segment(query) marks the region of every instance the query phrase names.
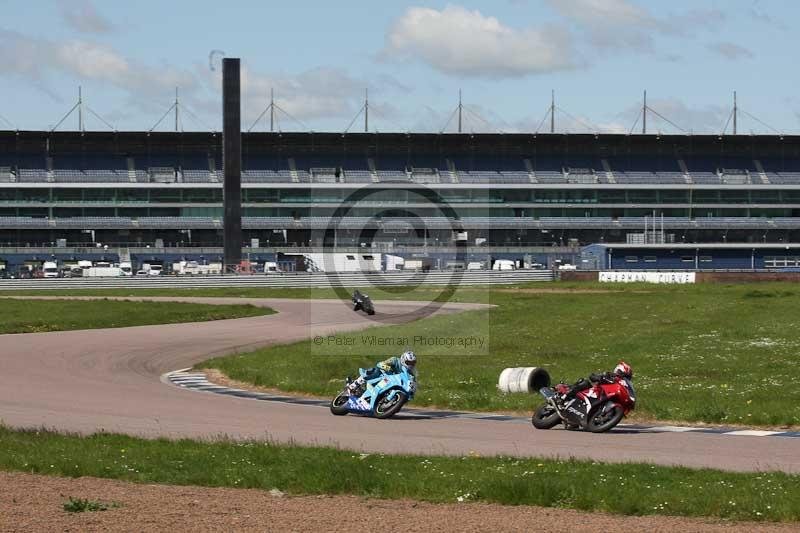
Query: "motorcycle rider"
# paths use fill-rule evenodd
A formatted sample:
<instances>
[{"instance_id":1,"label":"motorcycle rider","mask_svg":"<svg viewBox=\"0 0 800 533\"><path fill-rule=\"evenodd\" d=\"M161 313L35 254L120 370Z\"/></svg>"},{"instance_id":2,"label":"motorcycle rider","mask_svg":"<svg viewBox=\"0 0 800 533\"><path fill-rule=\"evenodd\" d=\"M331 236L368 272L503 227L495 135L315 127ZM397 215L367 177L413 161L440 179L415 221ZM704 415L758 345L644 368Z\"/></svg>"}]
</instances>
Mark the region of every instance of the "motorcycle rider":
<instances>
[{"instance_id":1,"label":"motorcycle rider","mask_svg":"<svg viewBox=\"0 0 800 533\"><path fill-rule=\"evenodd\" d=\"M405 368L412 377L411 387L415 387L416 377L416 366L417 358L413 351L407 350L398 357L393 356L388 359L377 363L376 366L367 370L364 376L360 376L348 385L351 394L358 395L357 392L363 390L367 380L373 379L379 376L382 371L389 374L396 374L401 372Z\"/></svg>"},{"instance_id":2,"label":"motorcycle rider","mask_svg":"<svg viewBox=\"0 0 800 533\"><path fill-rule=\"evenodd\" d=\"M570 399L575 397L577 393L592 387L592 383L614 383L617 376L629 380L633 380L633 371L631 366L624 361L620 361L615 367L612 372L596 373L590 373L589 380L582 378L569 388L569 389L560 399L562 403Z\"/></svg>"}]
</instances>

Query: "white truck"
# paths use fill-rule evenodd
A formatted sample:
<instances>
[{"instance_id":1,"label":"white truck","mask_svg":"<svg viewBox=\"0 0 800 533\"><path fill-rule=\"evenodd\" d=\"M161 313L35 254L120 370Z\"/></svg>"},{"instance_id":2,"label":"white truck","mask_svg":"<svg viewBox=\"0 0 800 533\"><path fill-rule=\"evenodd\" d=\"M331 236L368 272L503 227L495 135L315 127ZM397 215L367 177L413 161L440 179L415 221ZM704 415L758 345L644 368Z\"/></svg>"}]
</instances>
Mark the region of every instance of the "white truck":
<instances>
[{"instance_id":1,"label":"white truck","mask_svg":"<svg viewBox=\"0 0 800 533\"><path fill-rule=\"evenodd\" d=\"M123 275L120 267L108 266L93 266L82 271L82 277L118 277Z\"/></svg>"},{"instance_id":2,"label":"white truck","mask_svg":"<svg viewBox=\"0 0 800 533\"><path fill-rule=\"evenodd\" d=\"M197 261L184 261L186 260L177 262L172 264L172 270L175 274L183 276L186 275L195 275L200 273L199 265Z\"/></svg>"},{"instance_id":3,"label":"white truck","mask_svg":"<svg viewBox=\"0 0 800 533\"><path fill-rule=\"evenodd\" d=\"M403 271L429 271L432 267L432 263L431 259L426 257L427 258L417 258L405 259L403 266Z\"/></svg>"},{"instance_id":4,"label":"white truck","mask_svg":"<svg viewBox=\"0 0 800 533\"><path fill-rule=\"evenodd\" d=\"M197 269L197 274L204 275L217 275L222 274L222 263L218 262L214 262L207 264L198 264Z\"/></svg>"},{"instance_id":5,"label":"white truck","mask_svg":"<svg viewBox=\"0 0 800 533\"><path fill-rule=\"evenodd\" d=\"M124 276L133 276L132 264L129 262L122 262L118 265L121 271L121 275Z\"/></svg>"},{"instance_id":6,"label":"white truck","mask_svg":"<svg viewBox=\"0 0 800 533\"><path fill-rule=\"evenodd\" d=\"M281 271L278 266L277 262L269 262L269 261L264 263L264 272L266 275L273 274L277 274L281 272Z\"/></svg>"},{"instance_id":7,"label":"white truck","mask_svg":"<svg viewBox=\"0 0 800 533\"><path fill-rule=\"evenodd\" d=\"M59 278L59 271L57 263L54 261L46 261L43 265L43 278Z\"/></svg>"},{"instance_id":8,"label":"white truck","mask_svg":"<svg viewBox=\"0 0 800 533\"><path fill-rule=\"evenodd\" d=\"M381 253L376 253L361 251L362 252L346 253L339 252L327 253L303 253L307 271L336 272L377 272L382 270Z\"/></svg>"},{"instance_id":9,"label":"white truck","mask_svg":"<svg viewBox=\"0 0 800 533\"><path fill-rule=\"evenodd\" d=\"M513 260L499 259L493 263L492 270L496 271L503 270L516 270L516 265Z\"/></svg>"}]
</instances>

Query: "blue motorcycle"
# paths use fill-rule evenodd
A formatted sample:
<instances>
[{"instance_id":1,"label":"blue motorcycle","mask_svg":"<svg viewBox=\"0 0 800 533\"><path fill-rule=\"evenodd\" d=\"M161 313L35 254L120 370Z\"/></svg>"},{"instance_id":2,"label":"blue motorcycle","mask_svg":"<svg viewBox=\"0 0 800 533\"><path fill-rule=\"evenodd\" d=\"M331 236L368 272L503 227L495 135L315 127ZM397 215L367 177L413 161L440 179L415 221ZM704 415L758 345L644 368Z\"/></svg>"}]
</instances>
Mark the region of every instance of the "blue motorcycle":
<instances>
[{"instance_id":1,"label":"blue motorcycle","mask_svg":"<svg viewBox=\"0 0 800 533\"><path fill-rule=\"evenodd\" d=\"M381 370L377 377L370 379L366 379L366 384L359 390L350 392L351 379L347 378L345 388L331 401L330 409L333 414L341 416L350 413L372 416L381 419L390 418L399 412L405 403L412 399L416 390L416 378L405 369L397 374L389 374ZM360 376L367 377L367 370L359 368Z\"/></svg>"}]
</instances>

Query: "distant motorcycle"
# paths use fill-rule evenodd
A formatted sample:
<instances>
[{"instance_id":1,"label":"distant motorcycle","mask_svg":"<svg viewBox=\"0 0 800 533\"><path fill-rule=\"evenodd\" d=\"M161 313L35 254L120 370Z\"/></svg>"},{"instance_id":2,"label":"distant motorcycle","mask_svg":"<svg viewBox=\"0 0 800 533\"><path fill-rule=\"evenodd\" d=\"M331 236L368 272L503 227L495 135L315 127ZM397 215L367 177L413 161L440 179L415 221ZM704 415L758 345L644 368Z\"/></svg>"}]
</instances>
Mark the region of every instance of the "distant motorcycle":
<instances>
[{"instance_id":1,"label":"distant motorcycle","mask_svg":"<svg viewBox=\"0 0 800 533\"><path fill-rule=\"evenodd\" d=\"M381 419L389 418L397 414L408 401L412 400L416 390L416 380L406 369L396 374L388 374L382 371L378 377L368 380L361 390L350 392L351 379L347 378L345 388L331 401L330 410L335 415L345 415L349 413L366 415ZM359 369L360 376L366 376L366 369Z\"/></svg>"},{"instance_id":2,"label":"distant motorcycle","mask_svg":"<svg viewBox=\"0 0 800 533\"><path fill-rule=\"evenodd\" d=\"M375 314L375 310L372 302L368 295L360 293L357 289L353 294L351 299L353 304L353 310L356 311L362 310L371 316Z\"/></svg>"},{"instance_id":3,"label":"distant motorcycle","mask_svg":"<svg viewBox=\"0 0 800 533\"><path fill-rule=\"evenodd\" d=\"M618 425L620 421L634 409L636 398L632 384L629 379L614 375L612 376L602 376L588 388L579 392L573 397L565 401L560 398L569 391L569 386L563 383L558 384L554 387L542 387L539 392L545 399L546 403L538 408L532 417L532 425L538 429L551 429L561 422L569 429L581 429L597 433L606 432Z\"/></svg>"}]
</instances>

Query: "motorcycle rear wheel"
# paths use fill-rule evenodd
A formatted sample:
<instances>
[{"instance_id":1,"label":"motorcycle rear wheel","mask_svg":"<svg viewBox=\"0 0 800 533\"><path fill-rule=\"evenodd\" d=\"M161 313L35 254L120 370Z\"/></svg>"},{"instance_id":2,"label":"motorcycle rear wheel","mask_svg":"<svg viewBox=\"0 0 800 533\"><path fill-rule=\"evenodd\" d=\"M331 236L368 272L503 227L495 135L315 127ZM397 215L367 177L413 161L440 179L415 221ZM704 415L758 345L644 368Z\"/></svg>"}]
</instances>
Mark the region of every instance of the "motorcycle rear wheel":
<instances>
[{"instance_id":1,"label":"motorcycle rear wheel","mask_svg":"<svg viewBox=\"0 0 800 533\"><path fill-rule=\"evenodd\" d=\"M345 406L349 399L349 395L346 391L342 391L341 393L334 398L331 402L330 407L331 413L338 416L342 416L348 414L348 410Z\"/></svg>"},{"instance_id":2,"label":"motorcycle rear wheel","mask_svg":"<svg viewBox=\"0 0 800 533\"><path fill-rule=\"evenodd\" d=\"M624 416L624 411L620 405L614 405L604 414L602 409L589 420L587 424L587 428L590 432L599 433L608 431L615 427L621 421Z\"/></svg>"},{"instance_id":3,"label":"motorcycle rear wheel","mask_svg":"<svg viewBox=\"0 0 800 533\"><path fill-rule=\"evenodd\" d=\"M407 400L406 393L398 392L392 400L388 400L389 393L384 394L378 400L375 407L374 416L379 419L386 419L391 417L398 413Z\"/></svg>"},{"instance_id":4,"label":"motorcycle rear wheel","mask_svg":"<svg viewBox=\"0 0 800 533\"><path fill-rule=\"evenodd\" d=\"M531 422L535 428L545 430L555 427L561 420L561 419L557 411L549 404L544 404L537 409L532 416Z\"/></svg>"}]
</instances>

